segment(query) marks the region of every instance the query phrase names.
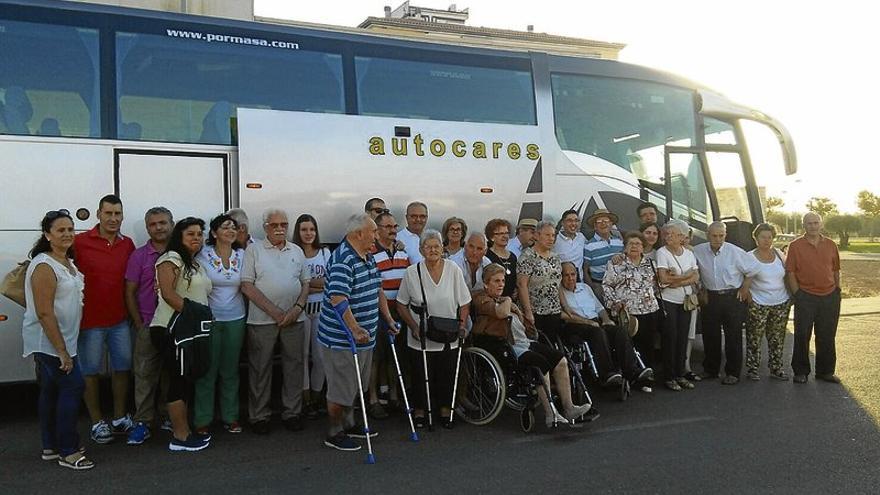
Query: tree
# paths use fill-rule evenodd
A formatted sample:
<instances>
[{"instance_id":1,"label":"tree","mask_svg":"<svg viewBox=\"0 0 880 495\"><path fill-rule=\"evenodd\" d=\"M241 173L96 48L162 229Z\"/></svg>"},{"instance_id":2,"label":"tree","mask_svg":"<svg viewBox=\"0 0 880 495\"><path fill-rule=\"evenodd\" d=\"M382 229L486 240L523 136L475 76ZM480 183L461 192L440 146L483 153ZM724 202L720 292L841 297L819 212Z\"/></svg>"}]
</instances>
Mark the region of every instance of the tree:
<instances>
[{"instance_id":1,"label":"tree","mask_svg":"<svg viewBox=\"0 0 880 495\"><path fill-rule=\"evenodd\" d=\"M810 211L818 214L824 218L830 214L835 214L839 211L837 205L827 197L812 197L805 206Z\"/></svg>"},{"instance_id":2,"label":"tree","mask_svg":"<svg viewBox=\"0 0 880 495\"><path fill-rule=\"evenodd\" d=\"M874 228L875 220L880 217L880 196L876 195L869 191L863 190L858 193L857 202L858 208L864 212L864 214L867 218L865 223L868 228L869 235L873 243L874 237Z\"/></svg>"},{"instance_id":3,"label":"tree","mask_svg":"<svg viewBox=\"0 0 880 495\"><path fill-rule=\"evenodd\" d=\"M775 213L778 213L779 211L785 204L783 199L778 197L768 196L765 202L765 216L769 217L770 216Z\"/></svg>"},{"instance_id":4,"label":"tree","mask_svg":"<svg viewBox=\"0 0 880 495\"><path fill-rule=\"evenodd\" d=\"M848 248L850 235L858 232L862 224L861 219L855 215L843 214L845 215L831 215L824 221L824 225L827 230L838 234L840 241L840 247L843 249Z\"/></svg>"}]
</instances>

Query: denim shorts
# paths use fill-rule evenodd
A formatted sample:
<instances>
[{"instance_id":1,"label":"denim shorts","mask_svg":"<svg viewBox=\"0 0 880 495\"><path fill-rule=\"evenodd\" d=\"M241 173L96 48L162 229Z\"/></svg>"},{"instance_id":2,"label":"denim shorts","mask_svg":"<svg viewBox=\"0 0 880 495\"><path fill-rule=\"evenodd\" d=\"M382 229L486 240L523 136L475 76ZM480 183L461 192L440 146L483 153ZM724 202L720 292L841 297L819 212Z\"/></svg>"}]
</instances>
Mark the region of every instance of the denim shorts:
<instances>
[{"instance_id":1,"label":"denim shorts","mask_svg":"<svg viewBox=\"0 0 880 495\"><path fill-rule=\"evenodd\" d=\"M110 368L114 371L130 371L132 366L132 352L133 348L131 331L128 321L124 321L111 327L99 327L80 331L78 342L78 356L82 374L88 376L100 374L104 367L104 357L105 351L109 352Z\"/></svg>"}]
</instances>

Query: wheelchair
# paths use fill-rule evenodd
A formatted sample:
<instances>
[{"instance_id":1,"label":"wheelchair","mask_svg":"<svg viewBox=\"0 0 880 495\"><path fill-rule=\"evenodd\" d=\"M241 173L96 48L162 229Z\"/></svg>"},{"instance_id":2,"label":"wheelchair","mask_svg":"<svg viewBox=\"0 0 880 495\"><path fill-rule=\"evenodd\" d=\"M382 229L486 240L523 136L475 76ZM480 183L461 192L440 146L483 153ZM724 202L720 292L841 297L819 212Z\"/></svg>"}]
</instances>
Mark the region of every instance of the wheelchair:
<instances>
[{"instance_id":1,"label":"wheelchair","mask_svg":"<svg viewBox=\"0 0 880 495\"><path fill-rule=\"evenodd\" d=\"M505 405L520 414L520 428L527 433L533 430L535 423L535 409L539 406L538 387L544 387L552 408L557 408L552 391L546 388L541 370L537 367L520 365L509 343L499 338L484 336L472 336L462 353L456 411L466 422L476 425L486 425L498 416ZM574 388L572 388L573 400L577 403L584 403L574 396ZM587 398L586 389L581 388Z\"/></svg>"}]
</instances>

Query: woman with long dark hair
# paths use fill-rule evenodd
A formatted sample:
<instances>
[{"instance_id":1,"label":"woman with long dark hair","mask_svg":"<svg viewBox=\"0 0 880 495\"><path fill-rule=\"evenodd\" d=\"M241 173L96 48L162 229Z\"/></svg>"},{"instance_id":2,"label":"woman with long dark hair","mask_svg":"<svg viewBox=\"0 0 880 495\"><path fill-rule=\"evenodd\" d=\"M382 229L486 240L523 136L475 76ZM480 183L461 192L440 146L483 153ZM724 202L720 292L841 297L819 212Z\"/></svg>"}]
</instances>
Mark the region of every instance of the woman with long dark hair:
<instances>
[{"instance_id":1,"label":"woman with long dark hair","mask_svg":"<svg viewBox=\"0 0 880 495\"><path fill-rule=\"evenodd\" d=\"M326 266L331 254L330 250L321 244L317 222L313 215L303 214L296 219L293 232L293 242L303 250L311 277L305 311L308 318L304 333L305 342L304 351L304 378L303 382L305 415L310 419L316 419L320 406L320 397L325 381L325 375L317 340L318 320L325 282Z\"/></svg>"},{"instance_id":2,"label":"woman with long dark hair","mask_svg":"<svg viewBox=\"0 0 880 495\"><path fill-rule=\"evenodd\" d=\"M209 295L209 306L214 316L211 339L211 365L206 374L196 382L195 392L194 423L199 433L206 434L214 419L215 393L219 377L220 412L225 430L231 433L241 433L242 429L239 422L239 359L245 333L245 321L246 311L244 298L241 292L241 270L245 254L237 239L238 222L229 215L221 213L210 222L208 239L204 248L198 253L196 260L205 270L212 283L212 289Z\"/></svg>"},{"instance_id":3,"label":"woman with long dark hair","mask_svg":"<svg viewBox=\"0 0 880 495\"><path fill-rule=\"evenodd\" d=\"M192 432L189 426L186 400L187 392L187 380L176 371L175 348L167 329L174 312L182 312L185 298L204 305L209 305L209 295L212 289L212 283L205 270L196 258L202 247L205 223L202 219L187 217L177 223L172 231L166 251L156 262L156 273L159 291L158 305L151 324L151 339L162 357L162 369L168 372L170 377L167 395L168 411L172 424L172 439L168 446L171 451L197 451L206 448L211 437Z\"/></svg>"},{"instance_id":4,"label":"woman with long dark hair","mask_svg":"<svg viewBox=\"0 0 880 495\"><path fill-rule=\"evenodd\" d=\"M68 210L48 211L41 222L41 234L30 253L31 261L26 272L25 283L26 307L22 331L23 341L23 357L33 355L39 372L40 382L39 412L42 438L42 460L56 460L60 466L76 470L86 470L94 467L94 463L85 457L80 448L77 421L85 385L76 356L83 300L84 277L73 263L74 224Z\"/></svg>"}]
</instances>

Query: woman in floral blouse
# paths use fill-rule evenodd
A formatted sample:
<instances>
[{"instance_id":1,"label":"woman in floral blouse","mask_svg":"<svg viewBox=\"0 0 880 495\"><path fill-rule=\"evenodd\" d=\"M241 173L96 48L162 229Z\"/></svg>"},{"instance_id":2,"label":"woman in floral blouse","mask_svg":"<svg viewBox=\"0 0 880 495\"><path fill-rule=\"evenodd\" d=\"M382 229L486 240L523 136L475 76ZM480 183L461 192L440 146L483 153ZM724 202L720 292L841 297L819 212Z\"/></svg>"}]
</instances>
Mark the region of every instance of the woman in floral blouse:
<instances>
[{"instance_id":1,"label":"woman in floral blouse","mask_svg":"<svg viewBox=\"0 0 880 495\"><path fill-rule=\"evenodd\" d=\"M524 249L517 265L517 286L524 318L530 324L535 326L553 340L562 330L563 322L561 318L562 308L560 299L561 295L562 265L559 257L553 250L556 238L556 228L551 222L539 222L536 228L536 240L533 247Z\"/></svg>"},{"instance_id":2,"label":"woman in floral blouse","mask_svg":"<svg viewBox=\"0 0 880 495\"><path fill-rule=\"evenodd\" d=\"M639 329L633 340L646 366L653 368L656 363L655 348L655 340L658 333L658 325L662 322L663 314L657 299L657 287L656 276L652 261L648 257L643 255L647 242L641 232L633 231L624 235L624 260L618 264L608 263L603 281L603 288L607 305L614 313L624 308L639 321Z\"/></svg>"},{"instance_id":3,"label":"woman in floral blouse","mask_svg":"<svg viewBox=\"0 0 880 495\"><path fill-rule=\"evenodd\" d=\"M215 318L211 340L211 367L205 375L196 381L195 394L194 423L199 433L206 433L214 418L215 391L219 375L220 414L225 428L229 433L238 433L242 431L239 421L239 358L245 331L245 304L240 288L241 269L244 258L244 251L237 243L237 223L230 215L222 214L211 220L207 244L197 256L197 261L205 270L213 285L209 298L209 305Z\"/></svg>"}]
</instances>

